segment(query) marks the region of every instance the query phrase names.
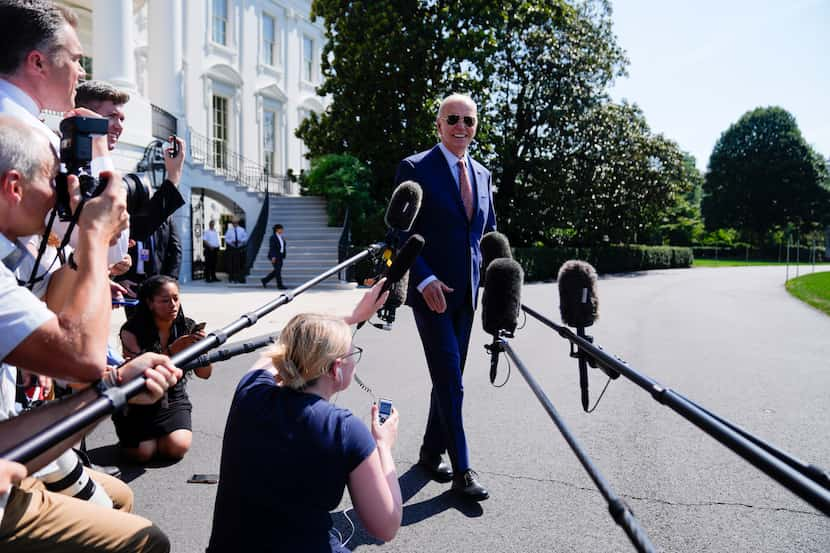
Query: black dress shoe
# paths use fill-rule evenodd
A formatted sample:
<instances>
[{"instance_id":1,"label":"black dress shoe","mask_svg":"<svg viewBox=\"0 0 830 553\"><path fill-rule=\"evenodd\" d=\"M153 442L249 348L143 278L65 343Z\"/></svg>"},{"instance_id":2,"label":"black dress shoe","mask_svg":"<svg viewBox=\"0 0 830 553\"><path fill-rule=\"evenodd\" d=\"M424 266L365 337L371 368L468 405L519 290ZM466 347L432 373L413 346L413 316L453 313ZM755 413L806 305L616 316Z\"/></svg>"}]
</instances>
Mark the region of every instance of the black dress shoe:
<instances>
[{"instance_id":1,"label":"black dress shoe","mask_svg":"<svg viewBox=\"0 0 830 553\"><path fill-rule=\"evenodd\" d=\"M420 466L429 473L433 480L443 483L450 482L453 478L453 473L452 469L448 463L444 462L440 455L436 457L432 457L422 454L419 459L418 464Z\"/></svg>"},{"instance_id":2,"label":"black dress shoe","mask_svg":"<svg viewBox=\"0 0 830 553\"><path fill-rule=\"evenodd\" d=\"M482 501L488 499L489 493L478 481L478 474L470 468L462 474L454 477L451 489L465 498L477 501Z\"/></svg>"},{"instance_id":3,"label":"black dress shoe","mask_svg":"<svg viewBox=\"0 0 830 553\"><path fill-rule=\"evenodd\" d=\"M267 288L267 283L264 279L260 279L261 283L263 288Z\"/></svg>"}]
</instances>

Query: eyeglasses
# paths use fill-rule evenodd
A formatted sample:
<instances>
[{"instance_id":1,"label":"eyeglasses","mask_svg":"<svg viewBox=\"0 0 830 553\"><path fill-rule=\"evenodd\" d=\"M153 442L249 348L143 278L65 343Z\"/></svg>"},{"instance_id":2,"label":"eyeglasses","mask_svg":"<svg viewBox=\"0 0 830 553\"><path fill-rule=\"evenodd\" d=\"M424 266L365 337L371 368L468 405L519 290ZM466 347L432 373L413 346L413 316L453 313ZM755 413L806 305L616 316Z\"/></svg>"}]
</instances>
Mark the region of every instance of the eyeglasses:
<instances>
[{"instance_id":1,"label":"eyeglasses","mask_svg":"<svg viewBox=\"0 0 830 553\"><path fill-rule=\"evenodd\" d=\"M457 114L453 114L447 116L443 118L446 122L448 124L452 126L458 124L459 120L463 120L464 125L469 128L475 127L477 122L475 116L461 116Z\"/></svg>"},{"instance_id":2,"label":"eyeglasses","mask_svg":"<svg viewBox=\"0 0 830 553\"><path fill-rule=\"evenodd\" d=\"M346 360L345 359L352 356L356 356L354 363L357 364L360 360L362 355L363 349L363 348L356 346L354 346L354 350L351 352L343 356L342 359Z\"/></svg>"}]
</instances>

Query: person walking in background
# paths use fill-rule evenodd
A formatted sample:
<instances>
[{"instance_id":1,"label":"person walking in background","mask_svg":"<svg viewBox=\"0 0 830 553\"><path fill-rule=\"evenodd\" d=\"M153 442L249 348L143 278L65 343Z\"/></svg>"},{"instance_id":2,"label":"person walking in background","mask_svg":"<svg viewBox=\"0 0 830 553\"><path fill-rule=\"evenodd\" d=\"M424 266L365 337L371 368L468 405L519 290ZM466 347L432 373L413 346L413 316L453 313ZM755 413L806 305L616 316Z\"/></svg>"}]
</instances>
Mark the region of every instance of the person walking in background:
<instances>
[{"instance_id":1,"label":"person walking in background","mask_svg":"<svg viewBox=\"0 0 830 553\"><path fill-rule=\"evenodd\" d=\"M245 261L245 254L248 236L243 225L242 226L237 218L229 223L225 234L226 252L228 256L228 262L227 267L229 275L229 282L233 282L244 283Z\"/></svg>"},{"instance_id":2,"label":"person walking in background","mask_svg":"<svg viewBox=\"0 0 830 553\"><path fill-rule=\"evenodd\" d=\"M215 220L209 221L209 228L204 232L203 239L203 245L205 261L205 269L204 274L206 282L214 282L218 281L216 274L216 268L218 252L220 244L219 240L219 236L215 228Z\"/></svg>"},{"instance_id":3,"label":"person walking in background","mask_svg":"<svg viewBox=\"0 0 830 553\"><path fill-rule=\"evenodd\" d=\"M478 481L478 476L471 468L462 417L463 384L462 380L479 288L481 258L480 241L484 233L494 230L496 223L492 200L490 172L468 154L468 149L477 129L477 107L468 95L452 94L441 102L436 122L440 143L431 149L404 159L397 169L396 184L410 179L421 184L423 197L419 214L411 231L424 237L426 245L410 270L409 289L406 303L412 307L433 385L427 424L418 461L436 481L452 481L452 489L464 497L479 501L489 497L489 493ZM452 469L443 462L440 455L448 450Z\"/></svg>"},{"instance_id":4,"label":"person walking in background","mask_svg":"<svg viewBox=\"0 0 830 553\"><path fill-rule=\"evenodd\" d=\"M283 262L287 255L287 247L285 239L283 236L284 228L280 223L273 226L273 232L269 242L269 251L268 256L274 269L265 277L261 281L263 287L267 287L267 283L273 278L276 278L277 284L277 288L282 290L287 289L283 282L281 273Z\"/></svg>"}]
</instances>

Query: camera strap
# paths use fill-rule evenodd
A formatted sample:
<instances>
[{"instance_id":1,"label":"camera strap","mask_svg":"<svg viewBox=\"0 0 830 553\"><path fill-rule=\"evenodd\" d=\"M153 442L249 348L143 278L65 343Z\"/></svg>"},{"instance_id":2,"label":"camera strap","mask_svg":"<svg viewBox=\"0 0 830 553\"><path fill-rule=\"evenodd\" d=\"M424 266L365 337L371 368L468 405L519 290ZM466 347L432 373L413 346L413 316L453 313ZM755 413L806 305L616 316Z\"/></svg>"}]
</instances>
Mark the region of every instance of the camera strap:
<instances>
[{"instance_id":1,"label":"camera strap","mask_svg":"<svg viewBox=\"0 0 830 553\"><path fill-rule=\"evenodd\" d=\"M51 267L38 276L37 273L43 256L45 252L55 219L57 215L57 210L53 209L41 239L37 255L28 282L19 281L20 285L25 285L28 289L32 290L35 284L43 280L48 274ZM67 262L65 249L69 242L85 201L86 199L82 198L66 229L65 233L60 243L57 247L57 258L63 266Z\"/></svg>"},{"instance_id":2,"label":"camera strap","mask_svg":"<svg viewBox=\"0 0 830 553\"><path fill-rule=\"evenodd\" d=\"M45 229L44 233L41 238L41 242L38 249L38 253L31 271L29 279L24 285L31 291L35 284L41 281L45 277L46 273L39 276L37 274L40 263L46 249L51 231L56 215L54 208L51 212L50 217Z\"/></svg>"}]
</instances>

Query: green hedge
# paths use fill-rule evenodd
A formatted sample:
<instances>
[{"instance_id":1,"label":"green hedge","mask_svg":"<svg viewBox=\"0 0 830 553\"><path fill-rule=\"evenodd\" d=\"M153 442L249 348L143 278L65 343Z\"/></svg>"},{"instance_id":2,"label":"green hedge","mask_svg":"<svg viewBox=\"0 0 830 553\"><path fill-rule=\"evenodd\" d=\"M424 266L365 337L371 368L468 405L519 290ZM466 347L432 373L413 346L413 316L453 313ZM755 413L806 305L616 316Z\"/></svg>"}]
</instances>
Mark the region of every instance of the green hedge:
<instances>
[{"instance_id":1,"label":"green hedge","mask_svg":"<svg viewBox=\"0 0 830 553\"><path fill-rule=\"evenodd\" d=\"M746 244L739 244L731 246L694 246L693 250L695 257L710 259L760 260L767 261L786 261L787 246L776 246L752 247ZM802 245L799 249L793 246L789 249L790 261L794 262L797 256L802 261L810 261L812 252L810 247ZM817 260L825 260L826 251L823 245L817 245L815 255Z\"/></svg>"},{"instance_id":2,"label":"green hedge","mask_svg":"<svg viewBox=\"0 0 830 553\"><path fill-rule=\"evenodd\" d=\"M601 273L629 272L652 269L683 268L691 267L693 262L692 248L686 247L629 245L614 245L592 248L587 247L579 248L574 247L546 248L526 247L513 249L514 258L523 266L526 282L554 280L562 264L567 260L578 259L589 262ZM360 282L376 274L373 266L367 259L355 265L350 276ZM361 249L353 247L350 256L358 253Z\"/></svg>"},{"instance_id":3,"label":"green hedge","mask_svg":"<svg viewBox=\"0 0 830 553\"><path fill-rule=\"evenodd\" d=\"M692 248L683 247L630 245L610 245L609 246L574 248L514 248L514 256L525 270L525 281L554 280L562 264L569 259L580 259L590 263L601 273L627 272L654 269L691 267L693 260Z\"/></svg>"}]
</instances>

